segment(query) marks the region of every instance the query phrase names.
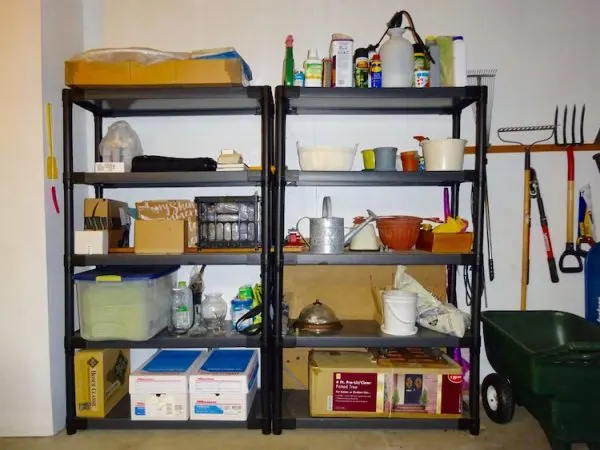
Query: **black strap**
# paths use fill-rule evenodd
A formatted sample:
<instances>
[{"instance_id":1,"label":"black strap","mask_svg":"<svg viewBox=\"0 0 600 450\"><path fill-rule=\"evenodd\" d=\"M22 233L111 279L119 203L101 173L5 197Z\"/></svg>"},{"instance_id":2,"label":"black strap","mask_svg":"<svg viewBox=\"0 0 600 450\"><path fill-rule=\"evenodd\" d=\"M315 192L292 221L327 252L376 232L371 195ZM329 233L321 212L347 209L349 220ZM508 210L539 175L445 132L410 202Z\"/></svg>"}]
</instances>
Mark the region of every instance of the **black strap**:
<instances>
[{"instance_id":1,"label":"black strap","mask_svg":"<svg viewBox=\"0 0 600 450\"><path fill-rule=\"evenodd\" d=\"M250 310L237 320L235 324L235 330L240 333L245 335L252 336L256 335L261 333L262 329L262 321L259 323L253 323L244 329L240 329L239 326L242 322L251 319L253 319L258 316L262 313L262 305L258 305Z\"/></svg>"}]
</instances>

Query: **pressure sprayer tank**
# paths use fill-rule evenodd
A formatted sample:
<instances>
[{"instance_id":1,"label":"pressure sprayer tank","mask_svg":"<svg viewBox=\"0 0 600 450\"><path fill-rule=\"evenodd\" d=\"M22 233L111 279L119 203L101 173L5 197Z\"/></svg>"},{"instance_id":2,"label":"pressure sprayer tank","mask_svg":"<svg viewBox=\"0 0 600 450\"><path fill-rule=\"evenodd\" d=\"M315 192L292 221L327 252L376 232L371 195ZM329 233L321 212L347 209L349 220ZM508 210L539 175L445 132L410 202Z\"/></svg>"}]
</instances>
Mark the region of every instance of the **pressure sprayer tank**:
<instances>
[{"instance_id":1,"label":"pressure sprayer tank","mask_svg":"<svg viewBox=\"0 0 600 450\"><path fill-rule=\"evenodd\" d=\"M408 40L403 37L405 30L404 28L393 28L388 31L389 38L381 47L380 52L382 71L382 84L384 88L391 87L412 87L414 68L414 59L413 46Z\"/></svg>"}]
</instances>

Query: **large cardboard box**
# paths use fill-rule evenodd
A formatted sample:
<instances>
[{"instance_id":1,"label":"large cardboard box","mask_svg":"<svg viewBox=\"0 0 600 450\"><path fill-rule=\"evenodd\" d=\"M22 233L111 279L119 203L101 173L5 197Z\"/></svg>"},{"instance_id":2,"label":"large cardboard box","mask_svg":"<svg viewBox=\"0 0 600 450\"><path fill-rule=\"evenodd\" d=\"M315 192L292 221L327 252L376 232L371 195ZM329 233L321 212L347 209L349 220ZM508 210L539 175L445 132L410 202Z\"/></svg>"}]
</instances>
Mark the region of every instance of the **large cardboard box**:
<instances>
[{"instance_id":1,"label":"large cardboard box","mask_svg":"<svg viewBox=\"0 0 600 450\"><path fill-rule=\"evenodd\" d=\"M102 350L81 350L75 353L75 383L76 413L78 417L104 418L128 392L130 365L129 349L104 349Z\"/></svg>"},{"instance_id":2,"label":"large cardboard box","mask_svg":"<svg viewBox=\"0 0 600 450\"><path fill-rule=\"evenodd\" d=\"M189 376L190 412L190 420L205 420L246 421L257 391L259 366L257 350L242 350L220 349L212 351L205 361L198 361L197 366Z\"/></svg>"},{"instance_id":3,"label":"large cardboard box","mask_svg":"<svg viewBox=\"0 0 600 450\"><path fill-rule=\"evenodd\" d=\"M109 234L109 248L120 248L129 246L129 237L131 220L128 209L128 204L124 202L108 199L86 198L84 201L84 230L93 230L95 231L108 230Z\"/></svg>"},{"instance_id":4,"label":"large cardboard box","mask_svg":"<svg viewBox=\"0 0 600 450\"><path fill-rule=\"evenodd\" d=\"M151 64L142 64L132 61L102 62L91 62L80 60L70 60L65 62L65 85L70 86L84 87L121 86L192 86L196 85L211 86L240 86L248 84L243 74L242 60L238 59L188 59L184 60L172 60Z\"/></svg>"},{"instance_id":5,"label":"large cardboard box","mask_svg":"<svg viewBox=\"0 0 600 450\"><path fill-rule=\"evenodd\" d=\"M335 351L311 351L309 359L310 414L316 417L377 417L400 418L458 418L462 412L462 383L461 368L444 354L439 353L439 360L421 349L404 349L387 359L378 361L371 353L365 352Z\"/></svg>"},{"instance_id":6,"label":"large cardboard box","mask_svg":"<svg viewBox=\"0 0 600 450\"><path fill-rule=\"evenodd\" d=\"M150 200L136 203L136 209L139 218L143 220L155 220L159 219L178 220L185 220L187 224L187 247L196 247L198 239L198 219L197 206L193 200Z\"/></svg>"}]
</instances>

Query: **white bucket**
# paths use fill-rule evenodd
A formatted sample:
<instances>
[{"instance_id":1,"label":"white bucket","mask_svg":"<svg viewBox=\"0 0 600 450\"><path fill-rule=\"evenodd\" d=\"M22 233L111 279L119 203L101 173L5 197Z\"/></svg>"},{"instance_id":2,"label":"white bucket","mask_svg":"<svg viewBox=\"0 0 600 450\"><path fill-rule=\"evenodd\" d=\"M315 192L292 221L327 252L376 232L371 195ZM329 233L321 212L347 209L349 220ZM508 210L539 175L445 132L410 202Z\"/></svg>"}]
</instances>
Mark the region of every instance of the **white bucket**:
<instances>
[{"instance_id":1,"label":"white bucket","mask_svg":"<svg viewBox=\"0 0 600 450\"><path fill-rule=\"evenodd\" d=\"M383 294L384 323L381 330L386 334L400 336L414 335L417 331L416 323L417 315L417 304L418 296L416 293L398 290L390 290Z\"/></svg>"},{"instance_id":2,"label":"white bucket","mask_svg":"<svg viewBox=\"0 0 600 450\"><path fill-rule=\"evenodd\" d=\"M463 170L464 156L465 148L467 141L463 139L435 139L433 140L426 140L422 142L423 154L425 162L426 171L458 171Z\"/></svg>"}]
</instances>

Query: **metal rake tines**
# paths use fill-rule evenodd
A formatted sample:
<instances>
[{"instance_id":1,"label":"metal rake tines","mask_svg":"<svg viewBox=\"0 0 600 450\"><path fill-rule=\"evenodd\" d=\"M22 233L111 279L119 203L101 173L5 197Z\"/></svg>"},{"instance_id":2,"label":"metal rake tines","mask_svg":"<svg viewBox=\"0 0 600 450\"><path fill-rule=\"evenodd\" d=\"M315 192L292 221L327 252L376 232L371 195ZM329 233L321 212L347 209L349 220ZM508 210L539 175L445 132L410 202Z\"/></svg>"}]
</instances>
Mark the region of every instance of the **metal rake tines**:
<instances>
[{"instance_id":1,"label":"metal rake tines","mask_svg":"<svg viewBox=\"0 0 600 450\"><path fill-rule=\"evenodd\" d=\"M573 105L570 123L571 133L570 140L569 142L567 137L568 119L568 106L565 106L563 111L562 126L562 142L559 142L558 127L562 125L559 124L559 107L557 104L555 111L554 123L555 131L554 140L556 145L561 145L565 146L570 145L580 145L585 142L584 135L584 123L585 119L586 105L584 104L582 108L579 123L579 142L576 137L577 125L577 105Z\"/></svg>"},{"instance_id":2,"label":"metal rake tines","mask_svg":"<svg viewBox=\"0 0 600 450\"><path fill-rule=\"evenodd\" d=\"M537 126L506 127L500 128L497 131L497 135L499 139L503 142L513 144L521 145L525 145L523 142L511 140L503 137L501 133L531 132L546 131L552 132L548 136L538 140L527 146L528 147L541 143L548 140L552 138L555 133L555 125L539 125Z\"/></svg>"}]
</instances>

